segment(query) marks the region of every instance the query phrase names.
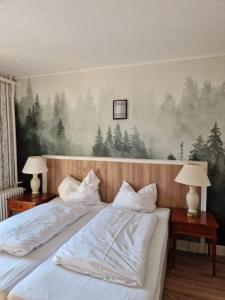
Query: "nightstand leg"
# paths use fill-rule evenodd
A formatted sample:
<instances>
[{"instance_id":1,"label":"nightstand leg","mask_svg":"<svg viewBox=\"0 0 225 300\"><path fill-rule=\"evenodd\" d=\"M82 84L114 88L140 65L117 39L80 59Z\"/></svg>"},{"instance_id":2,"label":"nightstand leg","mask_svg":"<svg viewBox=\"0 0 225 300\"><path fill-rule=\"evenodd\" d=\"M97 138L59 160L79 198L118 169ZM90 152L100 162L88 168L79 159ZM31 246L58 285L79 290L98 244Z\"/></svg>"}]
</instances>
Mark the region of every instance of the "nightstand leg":
<instances>
[{"instance_id":1,"label":"nightstand leg","mask_svg":"<svg viewBox=\"0 0 225 300\"><path fill-rule=\"evenodd\" d=\"M208 249L208 255L209 257L211 253L210 249L211 250L210 248L211 244L210 246L210 241L211 240L207 239Z\"/></svg>"},{"instance_id":2,"label":"nightstand leg","mask_svg":"<svg viewBox=\"0 0 225 300\"><path fill-rule=\"evenodd\" d=\"M11 211L7 206L8 218L12 216L12 212Z\"/></svg>"},{"instance_id":3,"label":"nightstand leg","mask_svg":"<svg viewBox=\"0 0 225 300\"><path fill-rule=\"evenodd\" d=\"M174 269L175 267L175 262L176 248L176 237L177 236L173 235L173 240L172 255L172 265Z\"/></svg>"},{"instance_id":4,"label":"nightstand leg","mask_svg":"<svg viewBox=\"0 0 225 300\"><path fill-rule=\"evenodd\" d=\"M213 272L213 276L217 275L216 274L216 240L212 240L212 258Z\"/></svg>"}]
</instances>

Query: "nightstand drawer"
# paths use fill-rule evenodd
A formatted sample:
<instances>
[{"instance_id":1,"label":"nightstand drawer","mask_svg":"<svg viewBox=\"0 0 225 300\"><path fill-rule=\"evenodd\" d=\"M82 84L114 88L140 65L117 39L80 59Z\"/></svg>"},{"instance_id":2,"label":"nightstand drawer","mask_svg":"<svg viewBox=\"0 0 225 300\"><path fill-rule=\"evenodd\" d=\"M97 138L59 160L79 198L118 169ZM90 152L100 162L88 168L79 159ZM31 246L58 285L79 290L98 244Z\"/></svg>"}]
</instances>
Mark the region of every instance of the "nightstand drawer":
<instances>
[{"instance_id":1,"label":"nightstand drawer","mask_svg":"<svg viewBox=\"0 0 225 300\"><path fill-rule=\"evenodd\" d=\"M179 234L185 234L193 236L208 237L208 236L212 237L216 237L216 231L214 228L210 228L202 225L190 224L173 223L173 232Z\"/></svg>"},{"instance_id":2,"label":"nightstand drawer","mask_svg":"<svg viewBox=\"0 0 225 300\"><path fill-rule=\"evenodd\" d=\"M31 204L33 203L28 203L20 201L20 202L13 201L9 201L8 204L8 208L13 211L15 210L15 211L19 210L17 211L21 211L29 209L33 207L34 205Z\"/></svg>"}]
</instances>

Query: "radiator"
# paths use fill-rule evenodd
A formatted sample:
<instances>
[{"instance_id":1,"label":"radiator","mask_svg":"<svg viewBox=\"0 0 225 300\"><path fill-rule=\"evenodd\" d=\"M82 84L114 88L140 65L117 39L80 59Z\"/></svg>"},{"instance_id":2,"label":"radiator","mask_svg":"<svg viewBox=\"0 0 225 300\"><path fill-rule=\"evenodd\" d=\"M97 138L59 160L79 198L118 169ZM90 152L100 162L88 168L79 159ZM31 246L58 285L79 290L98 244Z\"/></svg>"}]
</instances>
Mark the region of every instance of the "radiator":
<instances>
[{"instance_id":1,"label":"radiator","mask_svg":"<svg viewBox=\"0 0 225 300\"><path fill-rule=\"evenodd\" d=\"M24 191L25 190L21 187L14 187L4 190L0 191L0 221L1 221L5 220L8 216L7 209L7 199L14 196L22 195Z\"/></svg>"}]
</instances>

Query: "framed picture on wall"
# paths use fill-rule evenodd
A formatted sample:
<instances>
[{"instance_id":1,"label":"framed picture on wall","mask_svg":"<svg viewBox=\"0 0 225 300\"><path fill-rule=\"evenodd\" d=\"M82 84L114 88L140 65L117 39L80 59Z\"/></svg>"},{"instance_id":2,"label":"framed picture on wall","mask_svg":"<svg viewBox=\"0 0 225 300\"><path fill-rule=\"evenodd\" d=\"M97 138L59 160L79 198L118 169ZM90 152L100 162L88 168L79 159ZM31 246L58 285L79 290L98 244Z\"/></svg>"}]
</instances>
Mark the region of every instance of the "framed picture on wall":
<instances>
[{"instance_id":1,"label":"framed picture on wall","mask_svg":"<svg viewBox=\"0 0 225 300\"><path fill-rule=\"evenodd\" d=\"M128 101L125 99L123 100L113 100L113 117L114 121L116 118L117 120L120 119L127 119L128 115L127 111L128 109L127 110L128 105Z\"/></svg>"}]
</instances>

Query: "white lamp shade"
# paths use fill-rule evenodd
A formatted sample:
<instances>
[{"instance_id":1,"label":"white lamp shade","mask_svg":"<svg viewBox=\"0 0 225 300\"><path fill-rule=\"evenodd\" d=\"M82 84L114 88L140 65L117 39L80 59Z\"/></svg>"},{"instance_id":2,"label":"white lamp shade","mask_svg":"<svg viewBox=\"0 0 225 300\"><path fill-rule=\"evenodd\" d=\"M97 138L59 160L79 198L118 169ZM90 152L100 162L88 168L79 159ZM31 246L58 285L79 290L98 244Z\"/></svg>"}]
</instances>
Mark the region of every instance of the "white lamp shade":
<instances>
[{"instance_id":1,"label":"white lamp shade","mask_svg":"<svg viewBox=\"0 0 225 300\"><path fill-rule=\"evenodd\" d=\"M180 171L175 179L176 182L184 184L191 186L196 186L203 187L210 186L211 184L207 175L206 171L202 166L191 164L185 164Z\"/></svg>"},{"instance_id":2,"label":"white lamp shade","mask_svg":"<svg viewBox=\"0 0 225 300\"><path fill-rule=\"evenodd\" d=\"M22 171L22 173L29 174L36 174L45 173L49 170L48 169L45 162L41 156L29 156L27 160L25 165Z\"/></svg>"}]
</instances>

